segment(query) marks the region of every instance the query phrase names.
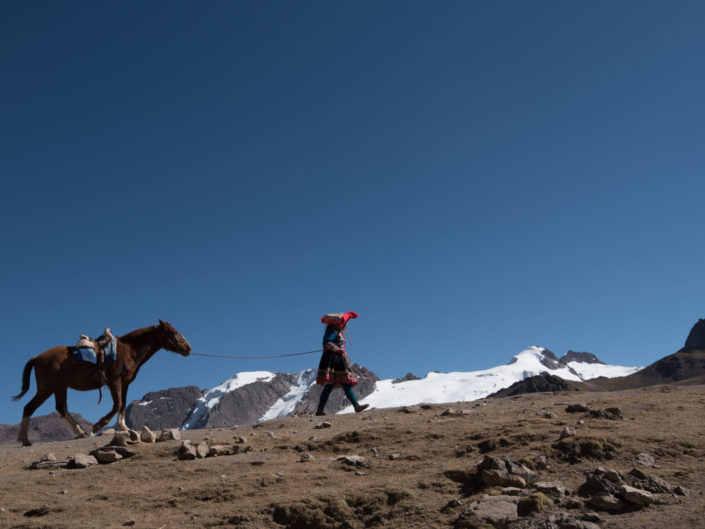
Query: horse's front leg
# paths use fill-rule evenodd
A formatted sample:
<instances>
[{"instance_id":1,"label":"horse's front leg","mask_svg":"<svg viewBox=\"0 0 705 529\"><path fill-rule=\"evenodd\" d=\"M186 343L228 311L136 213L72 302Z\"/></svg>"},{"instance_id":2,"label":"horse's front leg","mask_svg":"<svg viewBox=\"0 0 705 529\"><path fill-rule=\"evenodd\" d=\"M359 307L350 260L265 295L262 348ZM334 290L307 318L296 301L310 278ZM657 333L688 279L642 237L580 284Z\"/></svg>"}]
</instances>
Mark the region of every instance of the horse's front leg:
<instances>
[{"instance_id":1,"label":"horse's front leg","mask_svg":"<svg viewBox=\"0 0 705 529\"><path fill-rule=\"evenodd\" d=\"M122 385L121 400L121 406L118 412L117 425L117 429L123 431L128 431L129 429L126 424L125 417L126 411L127 393L129 385L126 383Z\"/></svg>"},{"instance_id":2,"label":"horse's front leg","mask_svg":"<svg viewBox=\"0 0 705 529\"><path fill-rule=\"evenodd\" d=\"M122 405L122 385L120 379L116 382L108 385L113 401L113 406L109 413L102 417L98 422L93 425L93 432L96 433L108 424L111 419L120 409Z\"/></svg>"}]
</instances>

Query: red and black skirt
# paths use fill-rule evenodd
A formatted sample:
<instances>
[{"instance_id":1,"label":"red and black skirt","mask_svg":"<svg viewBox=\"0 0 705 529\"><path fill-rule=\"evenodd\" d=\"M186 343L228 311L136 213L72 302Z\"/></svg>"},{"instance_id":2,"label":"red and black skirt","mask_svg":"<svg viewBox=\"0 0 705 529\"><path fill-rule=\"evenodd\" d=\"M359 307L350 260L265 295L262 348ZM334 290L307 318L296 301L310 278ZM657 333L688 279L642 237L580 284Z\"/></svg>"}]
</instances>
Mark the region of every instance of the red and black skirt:
<instances>
[{"instance_id":1,"label":"red and black skirt","mask_svg":"<svg viewBox=\"0 0 705 529\"><path fill-rule=\"evenodd\" d=\"M355 386L358 382L349 364L347 356L342 354L329 351L324 351L321 358L317 374L316 383L320 385L324 385L333 384L337 386L344 385L348 385Z\"/></svg>"}]
</instances>

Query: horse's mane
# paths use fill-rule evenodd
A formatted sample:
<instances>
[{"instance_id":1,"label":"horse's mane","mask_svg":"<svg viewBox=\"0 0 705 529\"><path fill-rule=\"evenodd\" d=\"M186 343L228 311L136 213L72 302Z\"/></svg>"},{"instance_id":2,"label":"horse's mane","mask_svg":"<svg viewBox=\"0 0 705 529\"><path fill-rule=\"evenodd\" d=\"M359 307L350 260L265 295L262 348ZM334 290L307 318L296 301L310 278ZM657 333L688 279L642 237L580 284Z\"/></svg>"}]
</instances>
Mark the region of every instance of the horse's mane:
<instances>
[{"instance_id":1,"label":"horse's mane","mask_svg":"<svg viewBox=\"0 0 705 529\"><path fill-rule=\"evenodd\" d=\"M126 343L134 344L135 343L141 343L145 341L144 337L149 333L153 332L155 326L149 326L134 330L125 335L119 337L120 340Z\"/></svg>"}]
</instances>

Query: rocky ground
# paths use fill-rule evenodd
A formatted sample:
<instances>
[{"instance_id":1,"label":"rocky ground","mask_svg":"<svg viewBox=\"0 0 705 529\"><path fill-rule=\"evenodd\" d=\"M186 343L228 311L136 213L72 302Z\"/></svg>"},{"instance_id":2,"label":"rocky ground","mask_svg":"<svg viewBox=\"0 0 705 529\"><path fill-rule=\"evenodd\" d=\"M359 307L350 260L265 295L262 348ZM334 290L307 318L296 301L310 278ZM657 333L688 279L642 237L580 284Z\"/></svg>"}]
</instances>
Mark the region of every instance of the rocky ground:
<instances>
[{"instance_id":1,"label":"rocky ground","mask_svg":"<svg viewBox=\"0 0 705 529\"><path fill-rule=\"evenodd\" d=\"M367 411L356 415L318 417L307 415L288 417L253 426L180 432L183 440L128 445L134 456L78 469L63 463L110 443L111 436L50 443L38 443L31 447L0 445L0 528L113 528L289 528L300 529L388 527L420 528L437 527L473 528L558 529L705 527L705 453L704 422L705 386L664 386L604 393L565 392L530 394L465 403ZM221 446L228 455L182 460L176 457L184 440ZM32 464L51 452L58 461L40 469L29 469Z\"/></svg>"}]
</instances>

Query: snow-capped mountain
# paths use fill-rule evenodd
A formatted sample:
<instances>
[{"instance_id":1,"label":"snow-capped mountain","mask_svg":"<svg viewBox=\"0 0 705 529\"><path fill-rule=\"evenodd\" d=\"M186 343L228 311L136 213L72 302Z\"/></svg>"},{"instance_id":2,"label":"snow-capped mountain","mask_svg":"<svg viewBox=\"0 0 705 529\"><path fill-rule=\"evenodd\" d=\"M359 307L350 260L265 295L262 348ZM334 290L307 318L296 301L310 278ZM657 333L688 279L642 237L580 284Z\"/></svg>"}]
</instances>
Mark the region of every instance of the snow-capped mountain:
<instances>
[{"instance_id":1,"label":"snow-capped mountain","mask_svg":"<svg viewBox=\"0 0 705 529\"><path fill-rule=\"evenodd\" d=\"M568 381L581 381L602 376L611 378L629 375L641 368L607 365L589 353L569 352L560 359L547 349L533 346L514 356L508 364L480 371L443 373L431 372L420 380L410 374L404 379L380 380L375 374L360 366L353 366L359 381L355 391L361 403L369 403L373 409L413 405L421 403L440 403L478 400L524 379L547 372ZM315 370L310 369L293 374L276 373L265 371L241 372L213 388L201 393L187 392L192 399L187 407L180 406L169 420L184 429L209 428L253 423L298 413L315 411L321 388L315 384ZM172 389L149 394L150 398L133 402L127 410L127 423L139 416L139 426L165 421L163 413L178 389ZM327 413L352 412L342 392L333 392L326 409Z\"/></svg>"},{"instance_id":2,"label":"snow-capped mountain","mask_svg":"<svg viewBox=\"0 0 705 529\"><path fill-rule=\"evenodd\" d=\"M524 379L544 373L548 373L569 381L582 381L602 376L610 378L628 375L641 369L641 367L628 367L603 364L597 359L588 362L574 361L564 362L563 358L570 358L569 354L559 360L545 348L532 346L515 355L508 364L480 371L443 373L431 372L424 379L404 381L396 383L391 380L379 380L373 393L360 402L369 403L372 408L381 408L407 406L423 403L437 403L471 401L483 398ZM344 409L343 413L351 413L353 408L349 406Z\"/></svg>"}]
</instances>

